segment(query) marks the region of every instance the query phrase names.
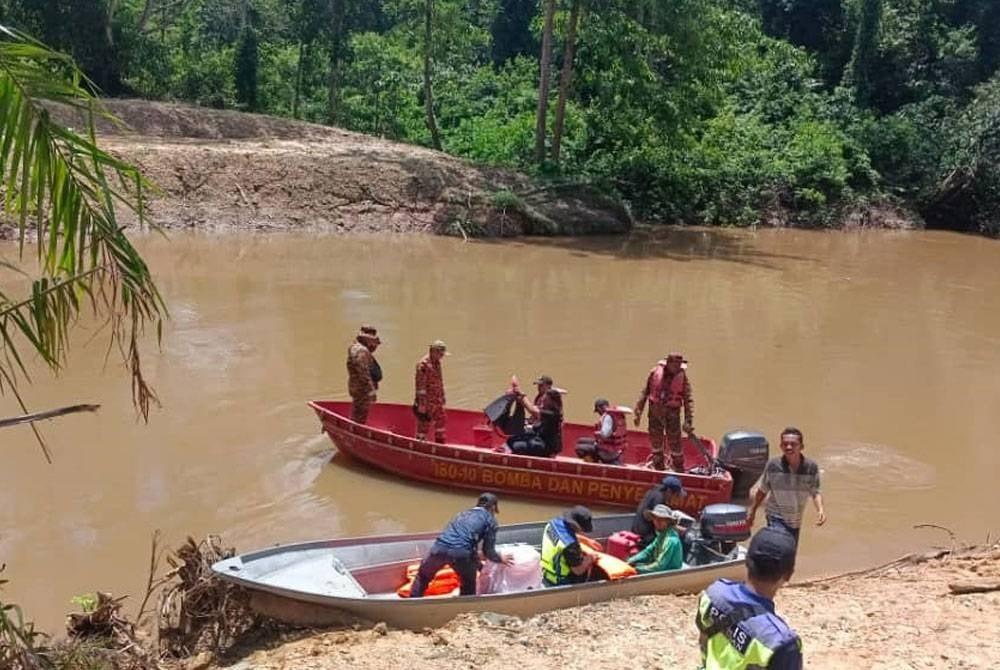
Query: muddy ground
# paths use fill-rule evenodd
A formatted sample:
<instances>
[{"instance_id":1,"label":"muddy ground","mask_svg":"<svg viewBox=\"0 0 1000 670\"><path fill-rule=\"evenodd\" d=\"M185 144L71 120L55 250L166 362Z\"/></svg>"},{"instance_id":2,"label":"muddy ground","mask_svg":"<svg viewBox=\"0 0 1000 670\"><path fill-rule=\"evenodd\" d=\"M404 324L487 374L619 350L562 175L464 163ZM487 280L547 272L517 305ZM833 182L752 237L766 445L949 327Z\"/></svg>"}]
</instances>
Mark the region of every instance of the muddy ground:
<instances>
[{"instance_id":1,"label":"muddy ground","mask_svg":"<svg viewBox=\"0 0 1000 670\"><path fill-rule=\"evenodd\" d=\"M382 624L357 630L322 631L293 634L243 650L215 666L241 670L420 669L515 668L522 670L560 668L601 669L698 667L697 633L693 624L697 595L664 595L604 603L538 615L525 621L498 615L467 615L436 631L413 632L388 629ZM941 550L913 556L875 570L786 587L777 597L777 610L801 634L806 667L828 669L995 668L1000 656L1000 549L1000 545L946 554ZM953 594L949 585L973 583L998 589L983 593ZM189 668L206 661L189 661Z\"/></svg>"},{"instance_id":2,"label":"muddy ground","mask_svg":"<svg viewBox=\"0 0 1000 670\"><path fill-rule=\"evenodd\" d=\"M478 166L435 151L332 128L266 116L136 100L110 100L106 106L124 125L102 122L98 127L101 146L138 165L158 189L151 199L151 220L167 229L190 228L201 230L316 230L342 232L431 232L462 236L492 236L621 233L631 229L632 221L625 208L590 188L544 186L523 175L507 170ZM79 127L79 120L59 109L56 118Z\"/></svg>"}]
</instances>

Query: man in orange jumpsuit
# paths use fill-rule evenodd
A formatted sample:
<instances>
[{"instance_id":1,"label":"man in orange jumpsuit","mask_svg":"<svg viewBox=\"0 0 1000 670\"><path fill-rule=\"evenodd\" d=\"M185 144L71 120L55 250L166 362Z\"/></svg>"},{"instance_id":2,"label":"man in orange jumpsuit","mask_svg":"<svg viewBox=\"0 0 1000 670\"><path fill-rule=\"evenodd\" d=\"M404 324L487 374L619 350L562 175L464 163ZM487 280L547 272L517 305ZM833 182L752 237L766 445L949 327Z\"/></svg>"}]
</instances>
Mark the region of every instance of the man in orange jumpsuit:
<instances>
[{"instance_id":1,"label":"man in orange jumpsuit","mask_svg":"<svg viewBox=\"0 0 1000 670\"><path fill-rule=\"evenodd\" d=\"M426 440L428 429L433 423L435 433L434 438L437 443L444 443L446 438L445 398L441 360L448 353L444 341L438 340L430 345L428 353L416 365L414 412L418 418L416 440Z\"/></svg>"},{"instance_id":2,"label":"man in orange jumpsuit","mask_svg":"<svg viewBox=\"0 0 1000 670\"><path fill-rule=\"evenodd\" d=\"M376 329L370 326L362 326L354 342L349 346L347 359L348 387L352 401L352 420L362 424L367 422L370 407L377 399L378 383L381 379L381 370L372 355L381 342Z\"/></svg>"},{"instance_id":3,"label":"man in orange jumpsuit","mask_svg":"<svg viewBox=\"0 0 1000 670\"><path fill-rule=\"evenodd\" d=\"M645 405L649 402L648 428L651 447L651 466L658 470L665 470L664 453L664 436L669 446L673 471L684 472L684 460L681 442L681 408L684 412L684 431L690 434L694 432L692 387L686 373L687 362L681 353L671 353L652 368L635 407L635 426L639 425Z\"/></svg>"}]
</instances>

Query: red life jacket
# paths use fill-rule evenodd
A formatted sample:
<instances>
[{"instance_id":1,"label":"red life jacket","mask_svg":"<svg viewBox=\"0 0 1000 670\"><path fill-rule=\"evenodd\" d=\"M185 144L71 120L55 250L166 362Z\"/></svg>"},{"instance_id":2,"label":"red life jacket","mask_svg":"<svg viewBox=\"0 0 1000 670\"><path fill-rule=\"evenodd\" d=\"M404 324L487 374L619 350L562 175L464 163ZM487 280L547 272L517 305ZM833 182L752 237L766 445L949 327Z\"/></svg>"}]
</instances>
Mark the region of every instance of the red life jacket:
<instances>
[{"instance_id":1,"label":"red life jacket","mask_svg":"<svg viewBox=\"0 0 1000 670\"><path fill-rule=\"evenodd\" d=\"M613 423L612 435L608 438L601 437L601 424L603 420L603 416L597 423L595 427L595 437L597 444L601 447L611 450L619 450L625 445L627 434L627 424L624 412L615 407L610 407L606 412L612 417Z\"/></svg>"},{"instance_id":2,"label":"red life jacket","mask_svg":"<svg viewBox=\"0 0 1000 670\"><path fill-rule=\"evenodd\" d=\"M649 397L651 403L664 405L671 409L678 409L682 407L684 402L684 391L686 380L685 372L681 369L670 379L669 384L665 384L666 366L666 359L658 361L651 374L650 392Z\"/></svg>"}]
</instances>

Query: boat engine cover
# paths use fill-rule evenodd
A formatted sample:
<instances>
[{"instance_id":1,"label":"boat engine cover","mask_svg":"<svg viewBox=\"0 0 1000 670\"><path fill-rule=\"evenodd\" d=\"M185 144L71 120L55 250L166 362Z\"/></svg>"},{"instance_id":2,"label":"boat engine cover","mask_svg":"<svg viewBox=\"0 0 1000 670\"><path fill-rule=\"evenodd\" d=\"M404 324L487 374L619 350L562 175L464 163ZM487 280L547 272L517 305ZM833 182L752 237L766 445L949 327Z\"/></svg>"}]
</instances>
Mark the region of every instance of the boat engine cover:
<instances>
[{"instance_id":1,"label":"boat engine cover","mask_svg":"<svg viewBox=\"0 0 1000 670\"><path fill-rule=\"evenodd\" d=\"M748 521L746 508L740 505L724 503L707 505L702 512L700 524L700 532L703 539L729 542L738 542L748 539L752 533Z\"/></svg>"},{"instance_id":2,"label":"boat engine cover","mask_svg":"<svg viewBox=\"0 0 1000 670\"><path fill-rule=\"evenodd\" d=\"M741 430L729 432L722 437L717 462L725 469L731 473L734 482L732 495L734 499L748 499L750 489L763 473L769 458L769 443L765 436L756 432Z\"/></svg>"}]
</instances>

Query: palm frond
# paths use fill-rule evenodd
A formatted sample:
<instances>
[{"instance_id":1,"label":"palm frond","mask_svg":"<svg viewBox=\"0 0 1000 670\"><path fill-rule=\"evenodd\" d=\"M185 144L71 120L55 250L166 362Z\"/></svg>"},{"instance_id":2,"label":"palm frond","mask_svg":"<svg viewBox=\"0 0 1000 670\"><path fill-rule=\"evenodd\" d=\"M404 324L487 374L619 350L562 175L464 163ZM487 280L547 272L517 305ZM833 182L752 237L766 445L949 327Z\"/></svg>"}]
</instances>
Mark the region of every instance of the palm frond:
<instances>
[{"instance_id":1,"label":"palm frond","mask_svg":"<svg viewBox=\"0 0 1000 670\"><path fill-rule=\"evenodd\" d=\"M29 295L19 299L0 292L0 390L15 389L19 379L28 379L23 348L31 349L55 372L65 363L70 340L68 332L86 306L110 323L110 346L118 349L132 376L133 403L145 420L156 397L143 376L138 345L147 324L154 323L158 341L166 308L144 260L126 237L117 215L121 207L135 215L140 226L146 225L144 195L149 187L137 168L99 148L95 138L95 118L110 117L90 91L91 86L68 56L55 52L20 32L0 26L0 217L17 225L22 266L26 260L26 247L33 242L38 276L32 283ZM83 132L76 132L53 121L47 106L52 102L75 108L85 120Z\"/></svg>"}]
</instances>

